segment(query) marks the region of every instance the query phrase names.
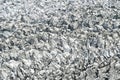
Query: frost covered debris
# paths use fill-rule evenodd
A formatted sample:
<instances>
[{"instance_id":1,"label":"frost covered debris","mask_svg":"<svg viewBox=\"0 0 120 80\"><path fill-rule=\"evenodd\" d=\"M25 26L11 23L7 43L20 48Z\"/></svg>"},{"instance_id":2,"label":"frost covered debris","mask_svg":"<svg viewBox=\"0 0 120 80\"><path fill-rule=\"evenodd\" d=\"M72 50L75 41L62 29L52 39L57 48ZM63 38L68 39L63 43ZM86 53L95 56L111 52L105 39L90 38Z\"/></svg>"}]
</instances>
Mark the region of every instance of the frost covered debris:
<instances>
[{"instance_id":1,"label":"frost covered debris","mask_svg":"<svg viewBox=\"0 0 120 80\"><path fill-rule=\"evenodd\" d=\"M120 78L120 20L120 10L119 5L119 1L109 0L110 1L104 0L99 0L99 2L95 1L87 2L80 0L40 0L31 0L27 1L23 0L1 0L0 3L0 80L119 80Z\"/></svg>"}]
</instances>

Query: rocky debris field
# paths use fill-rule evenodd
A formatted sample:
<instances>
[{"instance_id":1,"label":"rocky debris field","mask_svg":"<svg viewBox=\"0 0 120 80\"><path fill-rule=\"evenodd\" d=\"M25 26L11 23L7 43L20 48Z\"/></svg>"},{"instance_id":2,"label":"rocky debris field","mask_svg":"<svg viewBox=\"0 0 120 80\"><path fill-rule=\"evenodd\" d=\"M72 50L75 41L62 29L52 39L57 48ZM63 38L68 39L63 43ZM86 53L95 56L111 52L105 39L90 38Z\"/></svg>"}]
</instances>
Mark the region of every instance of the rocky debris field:
<instances>
[{"instance_id":1,"label":"rocky debris field","mask_svg":"<svg viewBox=\"0 0 120 80\"><path fill-rule=\"evenodd\" d=\"M118 0L100 0L96 1L92 0L87 2L87 0L0 0L0 80L120 80L120 5L119 7L120 1Z\"/></svg>"}]
</instances>

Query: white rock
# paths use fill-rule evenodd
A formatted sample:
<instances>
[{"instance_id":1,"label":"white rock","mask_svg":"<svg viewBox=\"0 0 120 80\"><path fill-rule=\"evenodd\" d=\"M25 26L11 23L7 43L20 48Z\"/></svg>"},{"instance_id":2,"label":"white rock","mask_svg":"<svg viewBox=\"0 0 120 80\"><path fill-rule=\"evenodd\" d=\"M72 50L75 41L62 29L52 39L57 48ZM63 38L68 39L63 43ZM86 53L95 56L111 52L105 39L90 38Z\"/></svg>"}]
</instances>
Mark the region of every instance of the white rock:
<instances>
[{"instance_id":1,"label":"white rock","mask_svg":"<svg viewBox=\"0 0 120 80\"><path fill-rule=\"evenodd\" d=\"M109 53L107 52L109 51L104 50L104 56L106 57L110 57Z\"/></svg>"},{"instance_id":2,"label":"white rock","mask_svg":"<svg viewBox=\"0 0 120 80\"><path fill-rule=\"evenodd\" d=\"M118 62L116 63L115 64L115 68L119 69L120 71L120 63Z\"/></svg>"},{"instance_id":3,"label":"white rock","mask_svg":"<svg viewBox=\"0 0 120 80\"><path fill-rule=\"evenodd\" d=\"M9 56L16 58L17 58L19 54L18 53L14 51L14 52L9 53Z\"/></svg>"},{"instance_id":4,"label":"white rock","mask_svg":"<svg viewBox=\"0 0 120 80\"><path fill-rule=\"evenodd\" d=\"M31 62L33 61L26 59L21 60L23 61L24 65L29 66L33 63Z\"/></svg>"},{"instance_id":5,"label":"white rock","mask_svg":"<svg viewBox=\"0 0 120 80\"><path fill-rule=\"evenodd\" d=\"M113 38L118 38L118 34L117 33L113 33Z\"/></svg>"},{"instance_id":6,"label":"white rock","mask_svg":"<svg viewBox=\"0 0 120 80\"><path fill-rule=\"evenodd\" d=\"M11 60L8 62L3 63L10 68L13 69L15 68L16 69L21 62L12 60Z\"/></svg>"},{"instance_id":7,"label":"white rock","mask_svg":"<svg viewBox=\"0 0 120 80\"><path fill-rule=\"evenodd\" d=\"M72 44L75 40L75 38L71 38L71 36L69 39Z\"/></svg>"},{"instance_id":8,"label":"white rock","mask_svg":"<svg viewBox=\"0 0 120 80\"><path fill-rule=\"evenodd\" d=\"M58 64L54 62L54 63L51 64L57 69L59 69L61 66Z\"/></svg>"},{"instance_id":9,"label":"white rock","mask_svg":"<svg viewBox=\"0 0 120 80\"><path fill-rule=\"evenodd\" d=\"M34 69L30 69L30 71L33 75L34 72Z\"/></svg>"},{"instance_id":10,"label":"white rock","mask_svg":"<svg viewBox=\"0 0 120 80\"><path fill-rule=\"evenodd\" d=\"M120 46L120 41L116 44L119 46Z\"/></svg>"},{"instance_id":11,"label":"white rock","mask_svg":"<svg viewBox=\"0 0 120 80\"><path fill-rule=\"evenodd\" d=\"M62 54L66 57L69 57L70 55L70 53L68 52L66 52Z\"/></svg>"},{"instance_id":12,"label":"white rock","mask_svg":"<svg viewBox=\"0 0 120 80\"><path fill-rule=\"evenodd\" d=\"M93 63L94 68L95 67L98 67L99 65L99 64L95 62L96 63Z\"/></svg>"},{"instance_id":13,"label":"white rock","mask_svg":"<svg viewBox=\"0 0 120 80\"><path fill-rule=\"evenodd\" d=\"M38 73L41 74L43 74L47 71L43 70L42 70Z\"/></svg>"},{"instance_id":14,"label":"white rock","mask_svg":"<svg viewBox=\"0 0 120 80\"><path fill-rule=\"evenodd\" d=\"M53 55L57 55L57 49L53 49L55 50L52 50L50 54Z\"/></svg>"},{"instance_id":15,"label":"white rock","mask_svg":"<svg viewBox=\"0 0 120 80\"><path fill-rule=\"evenodd\" d=\"M63 54L58 54L56 57L59 62L64 61L65 61L65 57L64 59Z\"/></svg>"},{"instance_id":16,"label":"white rock","mask_svg":"<svg viewBox=\"0 0 120 80\"><path fill-rule=\"evenodd\" d=\"M2 70L1 74L0 72L2 79L3 80L7 80L8 73L6 72L8 71Z\"/></svg>"},{"instance_id":17,"label":"white rock","mask_svg":"<svg viewBox=\"0 0 120 80\"><path fill-rule=\"evenodd\" d=\"M4 30L3 35L7 38L12 35L12 33L7 31L5 31Z\"/></svg>"},{"instance_id":18,"label":"white rock","mask_svg":"<svg viewBox=\"0 0 120 80\"><path fill-rule=\"evenodd\" d=\"M97 25L97 26L99 29L103 29L103 26Z\"/></svg>"},{"instance_id":19,"label":"white rock","mask_svg":"<svg viewBox=\"0 0 120 80\"><path fill-rule=\"evenodd\" d=\"M114 54L110 49L109 52L110 56L114 56Z\"/></svg>"},{"instance_id":20,"label":"white rock","mask_svg":"<svg viewBox=\"0 0 120 80\"><path fill-rule=\"evenodd\" d=\"M48 52L47 51L43 51L43 56L45 57L52 58L52 55Z\"/></svg>"},{"instance_id":21,"label":"white rock","mask_svg":"<svg viewBox=\"0 0 120 80\"><path fill-rule=\"evenodd\" d=\"M65 51L66 52L70 52L70 47L64 40L63 43L63 47Z\"/></svg>"}]
</instances>

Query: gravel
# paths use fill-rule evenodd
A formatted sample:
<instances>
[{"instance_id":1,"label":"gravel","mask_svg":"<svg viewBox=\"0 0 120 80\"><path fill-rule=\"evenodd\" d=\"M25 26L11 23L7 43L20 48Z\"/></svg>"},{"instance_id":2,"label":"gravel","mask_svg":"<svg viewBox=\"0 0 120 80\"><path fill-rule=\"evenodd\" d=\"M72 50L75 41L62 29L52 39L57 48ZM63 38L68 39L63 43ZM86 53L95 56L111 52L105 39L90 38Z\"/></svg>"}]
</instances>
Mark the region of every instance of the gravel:
<instances>
[{"instance_id":1,"label":"gravel","mask_svg":"<svg viewBox=\"0 0 120 80\"><path fill-rule=\"evenodd\" d=\"M120 1L118 0L60 0L4 0L0 0L0 80L120 80L120 5Z\"/></svg>"}]
</instances>

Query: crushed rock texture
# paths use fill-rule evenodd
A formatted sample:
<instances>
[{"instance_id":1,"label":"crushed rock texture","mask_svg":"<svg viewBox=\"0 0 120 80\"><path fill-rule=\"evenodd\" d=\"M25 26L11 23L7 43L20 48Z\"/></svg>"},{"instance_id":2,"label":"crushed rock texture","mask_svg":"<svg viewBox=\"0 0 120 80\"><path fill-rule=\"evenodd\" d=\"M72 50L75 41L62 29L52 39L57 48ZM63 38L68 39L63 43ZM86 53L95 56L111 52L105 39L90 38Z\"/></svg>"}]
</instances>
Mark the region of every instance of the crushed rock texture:
<instances>
[{"instance_id":1,"label":"crushed rock texture","mask_svg":"<svg viewBox=\"0 0 120 80\"><path fill-rule=\"evenodd\" d=\"M0 0L0 80L120 80L120 0Z\"/></svg>"}]
</instances>

